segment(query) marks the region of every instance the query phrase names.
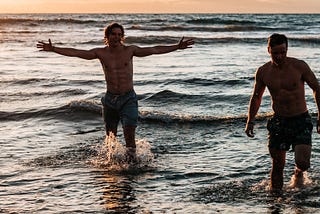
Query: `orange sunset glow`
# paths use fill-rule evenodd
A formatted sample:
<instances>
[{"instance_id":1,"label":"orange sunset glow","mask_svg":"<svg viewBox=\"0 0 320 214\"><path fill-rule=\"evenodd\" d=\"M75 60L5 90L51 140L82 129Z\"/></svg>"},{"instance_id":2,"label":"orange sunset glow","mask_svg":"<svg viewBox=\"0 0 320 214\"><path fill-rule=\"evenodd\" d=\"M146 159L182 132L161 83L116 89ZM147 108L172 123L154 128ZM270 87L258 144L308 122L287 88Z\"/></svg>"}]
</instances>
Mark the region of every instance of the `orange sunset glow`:
<instances>
[{"instance_id":1,"label":"orange sunset glow","mask_svg":"<svg viewBox=\"0 0 320 214\"><path fill-rule=\"evenodd\" d=\"M320 0L254 0L149 0L151 1L140 0L59 0L0 0L0 13L320 13Z\"/></svg>"}]
</instances>

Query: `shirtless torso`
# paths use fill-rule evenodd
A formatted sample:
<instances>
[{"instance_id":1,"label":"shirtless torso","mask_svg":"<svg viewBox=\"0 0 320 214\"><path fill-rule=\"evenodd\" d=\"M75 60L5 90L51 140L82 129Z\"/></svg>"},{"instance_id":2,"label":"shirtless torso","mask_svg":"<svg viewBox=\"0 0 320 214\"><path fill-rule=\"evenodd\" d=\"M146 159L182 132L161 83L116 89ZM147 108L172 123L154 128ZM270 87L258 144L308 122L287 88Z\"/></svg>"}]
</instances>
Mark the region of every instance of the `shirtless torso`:
<instances>
[{"instance_id":1,"label":"shirtless torso","mask_svg":"<svg viewBox=\"0 0 320 214\"><path fill-rule=\"evenodd\" d=\"M96 51L98 57L102 65L104 73L107 86L107 91L113 94L123 94L129 91L133 90L133 65L132 61L133 55L133 47L127 46L122 46L112 51L109 47L102 48Z\"/></svg>"},{"instance_id":2,"label":"shirtless torso","mask_svg":"<svg viewBox=\"0 0 320 214\"><path fill-rule=\"evenodd\" d=\"M271 94L272 104L272 108L277 115L288 117L298 115L307 111L307 108L305 98L304 81L304 76L311 75L308 74L309 70L305 63L299 60L292 58L287 58L286 62L280 66L273 65L270 61L258 69L256 75L257 86L263 87L266 86Z\"/></svg>"},{"instance_id":3,"label":"shirtless torso","mask_svg":"<svg viewBox=\"0 0 320 214\"><path fill-rule=\"evenodd\" d=\"M319 84L314 74L309 67L304 61L289 57L286 56L287 48L285 44L274 47L269 50L272 60L259 67L256 72L254 88L249 107L248 121L253 121L259 108L265 88L267 87L270 93L272 101L272 108L275 114L286 117L290 117L301 114L307 111L307 107L305 97L305 83L307 83L313 91L318 92L319 90ZM318 106L319 99L317 97L316 101Z\"/></svg>"}]
</instances>

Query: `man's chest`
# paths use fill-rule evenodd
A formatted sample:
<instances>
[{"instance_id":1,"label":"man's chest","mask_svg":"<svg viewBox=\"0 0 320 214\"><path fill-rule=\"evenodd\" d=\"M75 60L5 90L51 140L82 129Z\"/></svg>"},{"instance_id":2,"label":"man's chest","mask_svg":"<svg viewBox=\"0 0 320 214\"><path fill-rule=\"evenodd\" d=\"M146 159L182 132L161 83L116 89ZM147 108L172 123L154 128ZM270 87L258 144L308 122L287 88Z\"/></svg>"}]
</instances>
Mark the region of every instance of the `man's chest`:
<instances>
[{"instance_id":1,"label":"man's chest","mask_svg":"<svg viewBox=\"0 0 320 214\"><path fill-rule=\"evenodd\" d=\"M101 57L101 60L105 68L109 70L120 69L124 69L132 67L132 55L128 53L125 52L121 53L115 53L109 54L111 53L105 54Z\"/></svg>"},{"instance_id":2,"label":"man's chest","mask_svg":"<svg viewBox=\"0 0 320 214\"><path fill-rule=\"evenodd\" d=\"M283 71L275 70L270 71L267 75L266 74L263 81L268 88L268 89L272 91L281 91L279 90L293 91L299 88L303 85L302 77L300 72L294 69L290 70Z\"/></svg>"}]
</instances>

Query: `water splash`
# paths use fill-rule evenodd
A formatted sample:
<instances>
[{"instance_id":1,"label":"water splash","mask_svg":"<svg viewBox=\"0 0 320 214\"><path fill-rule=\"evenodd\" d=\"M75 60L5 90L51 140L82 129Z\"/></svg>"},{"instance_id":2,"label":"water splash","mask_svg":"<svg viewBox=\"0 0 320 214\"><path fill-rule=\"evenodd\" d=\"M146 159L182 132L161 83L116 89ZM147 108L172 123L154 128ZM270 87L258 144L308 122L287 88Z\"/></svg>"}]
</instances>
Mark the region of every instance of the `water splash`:
<instances>
[{"instance_id":1,"label":"water splash","mask_svg":"<svg viewBox=\"0 0 320 214\"><path fill-rule=\"evenodd\" d=\"M303 187L307 187L311 185L312 184L312 180L308 177L308 173L306 172L305 171L301 177L298 177L294 175L292 175L288 188L290 188L299 189Z\"/></svg>"},{"instance_id":2,"label":"water splash","mask_svg":"<svg viewBox=\"0 0 320 214\"><path fill-rule=\"evenodd\" d=\"M118 172L143 170L144 169L151 168L154 160L154 156L151 150L151 145L147 141L143 139L136 141L136 154L135 161L128 161L128 157L127 155L128 151L125 145L121 144L114 135L111 134L110 136L106 136L104 143L97 148L98 152L98 156L91 161L96 167L100 168L104 168L111 171L116 171Z\"/></svg>"},{"instance_id":3,"label":"water splash","mask_svg":"<svg viewBox=\"0 0 320 214\"><path fill-rule=\"evenodd\" d=\"M241 180L229 182L223 182L215 184L214 185L196 190L193 196L193 201L199 201L202 203L222 203L226 204L235 203L245 203L249 205L259 205L264 204L273 213L280 213L287 209L300 210L301 207L305 207L309 210L317 209L320 205L319 198L319 192L320 186L318 181L311 182L310 179L305 179L304 188L298 189L290 189L289 185L285 185L284 189L285 191L280 195L274 195L270 193L269 181L266 178L259 182L256 180L247 179L249 180Z\"/></svg>"},{"instance_id":4,"label":"water splash","mask_svg":"<svg viewBox=\"0 0 320 214\"><path fill-rule=\"evenodd\" d=\"M261 182L253 184L254 185L250 187L250 190L254 192L265 192L270 191L270 187L269 182L267 179L263 179Z\"/></svg>"}]
</instances>

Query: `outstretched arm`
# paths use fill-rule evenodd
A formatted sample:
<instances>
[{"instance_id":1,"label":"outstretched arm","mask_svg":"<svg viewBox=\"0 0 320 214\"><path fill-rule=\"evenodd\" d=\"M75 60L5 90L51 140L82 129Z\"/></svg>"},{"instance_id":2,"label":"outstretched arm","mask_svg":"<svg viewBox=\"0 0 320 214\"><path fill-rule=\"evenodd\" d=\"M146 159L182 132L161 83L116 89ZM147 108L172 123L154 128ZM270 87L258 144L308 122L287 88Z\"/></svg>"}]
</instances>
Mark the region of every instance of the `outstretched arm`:
<instances>
[{"instance_id":1,"label":"outstretched arm","mask_svg":"<svg viewBox=\"0 0 320 214\"><path fill-rule=\"evenodd\" d=\"M83 50L71 48L62 48L54 46L53 46L51 41L49 38L48 43L47 43L40 41L37 44L37 48L39 48L41 52L42 51L53 52L57 53L61 55L72 57L77 57L89 60L98 58L97 57L97 55L95 49L89 50Z\"/></svg>"},{"instance_id":2,"label":"outstretched arm","mask_svg":"<svg viewBox=\"0 0 320 214\"><path fill-rule=\"evenodd\" d=\"M149 47L142 48L140 47L136 47L136 49L134 51L134 56L141 57L148 56L154 54L163 54L182 49L192 48L190 47L195 43L193 39L190 39L184 40L184 37L182 37L178 44L172 45L168 45Z\"/></svg>"}]
</instances>

